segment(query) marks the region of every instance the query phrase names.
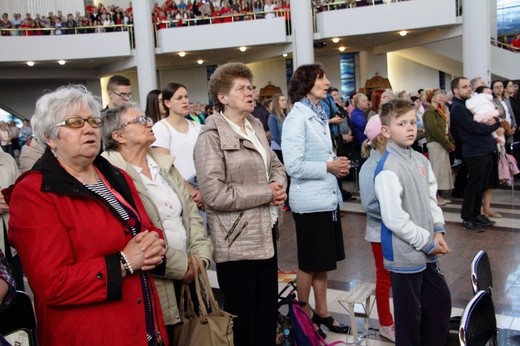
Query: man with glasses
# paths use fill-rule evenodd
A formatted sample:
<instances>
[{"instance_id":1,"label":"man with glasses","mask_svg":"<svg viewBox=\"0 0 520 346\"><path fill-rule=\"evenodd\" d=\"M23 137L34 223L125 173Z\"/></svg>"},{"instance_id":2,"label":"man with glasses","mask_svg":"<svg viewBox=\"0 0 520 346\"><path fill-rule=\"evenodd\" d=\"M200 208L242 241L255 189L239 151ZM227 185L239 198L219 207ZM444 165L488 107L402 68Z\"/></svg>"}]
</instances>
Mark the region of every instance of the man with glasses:
<instances>
[{"instance_id":1,"label":"man with glasses","mask_svg":"<svg viewBox=\"0 0 520 346\"><path fill-rule=\"evenodd\" d=\"M462 77L456 77L451 84L451 89L454 95L451 108L451 127L456 129L462 141L462 156L467 166L468 176L467 186L464 194L461 212L461 217L463 220L462 227L473 232L483 232L482 226L489 226L493 224L486 216L481 214L481 209L483 194L488 187L492 176L492 154L496 149L495 141L491 134L501 125L497 118L493 118L487 123L479 123L473 120L473 114L465 107L465 101L470 98L472 92L469 79Z\"/></svg>"},{"instance_id":2,"label":"man with glasses","mask_svg":"<svg viewBox=\"0 0 520 346\"><path fill-rule=\"evenodd\" d=\"M114 109L121 106L125 103L131 100L133 96L132 92L131 83L129 79L121 75L113 75L109 80L107 86L107 90L109 98L109 102L106 108L102 110L101 115L103 118L107 109Z\"/></svg>"}]
</instances>

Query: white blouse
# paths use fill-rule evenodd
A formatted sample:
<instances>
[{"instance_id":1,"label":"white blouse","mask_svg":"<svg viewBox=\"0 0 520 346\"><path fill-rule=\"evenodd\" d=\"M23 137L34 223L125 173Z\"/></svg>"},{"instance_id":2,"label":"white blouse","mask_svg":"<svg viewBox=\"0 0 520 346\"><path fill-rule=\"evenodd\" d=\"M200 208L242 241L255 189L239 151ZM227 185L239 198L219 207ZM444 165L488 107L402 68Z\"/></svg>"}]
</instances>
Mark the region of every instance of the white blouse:
<instances>
[{"instance_id":1,"label":"white blouse","mask_svg":"<svg viewBox=\"0 0 520 346\"><path fill-rule=\"evenodd\" d=\"M158 164L156 163L149 154L147 157L147 163L151 173L152 179L143 174L141 167L133 166L139 174L150 196L154 202L158 210L162 223L165 236L169 246L175 249L186 251L187 247L187 237L186 230L182 221L182 204L176 193L160 173Z\"/></svg>"}]
</instances>

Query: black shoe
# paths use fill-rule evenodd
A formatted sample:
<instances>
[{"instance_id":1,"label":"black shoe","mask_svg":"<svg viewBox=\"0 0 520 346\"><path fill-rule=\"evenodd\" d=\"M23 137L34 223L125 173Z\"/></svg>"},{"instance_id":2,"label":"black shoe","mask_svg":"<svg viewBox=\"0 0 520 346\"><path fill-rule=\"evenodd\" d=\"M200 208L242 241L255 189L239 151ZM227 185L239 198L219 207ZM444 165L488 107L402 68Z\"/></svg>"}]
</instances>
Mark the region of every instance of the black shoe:
<instances>
[{"instance_id":1,"label":"black shoe","mask_svg":"<svg viewBox=\"0 0 520 346\"><path fill-rule=\"evenodd\" d=\"M329 330L335 333L342 334L348 334L349 330L349 327L340 323L336 324L335 326L335 321L333 317L331 316L324 318L315 313L314 314L312 318L312 321L320 328L321 324L325 325Z\"/></svg>"},{"instance_id":2,"label":"black shoe","mask_svg":"<svg viewBox=\"0 0 520 346\"><path fill-rule=\"evenodd\" d=\"M477 225L490 226L494 225L496 222L491 220L485 215L478 215L474 220L474 221Z\"/></svg>"},{"instance_id":3,"label":"black shoe","mask_svg":"<svg viewBox=\"0 0 520 346\"><path fill-rule=\"evenodd\" d=\"M463 221L462 225L463 229L465 229L476 233L480 233L484 231L481 227L474 222L470 221Z\"/></svg>"}]
</instances>

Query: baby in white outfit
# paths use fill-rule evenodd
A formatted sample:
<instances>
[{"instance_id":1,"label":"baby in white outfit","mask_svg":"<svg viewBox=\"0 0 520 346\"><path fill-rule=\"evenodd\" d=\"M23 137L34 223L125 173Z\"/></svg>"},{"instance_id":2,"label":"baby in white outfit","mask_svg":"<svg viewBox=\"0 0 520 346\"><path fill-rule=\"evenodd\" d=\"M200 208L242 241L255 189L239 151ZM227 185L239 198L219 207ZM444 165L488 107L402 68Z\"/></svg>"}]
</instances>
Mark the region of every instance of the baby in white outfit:
<instances>
[{"instance_id":1,"label":"baby in white outfit","mask_svg":"<svg viewBox=\"0 0 520 346\"><path fill-rule=\"evenodd\" d=\"M485 88L482 93L473 95L470 99L466 100L466 106L474 115L473 119L477 122L482 123L488 122L491 118L496 117L498 118L499 113L492 101L493 98L491 94L491 90L489 88ZM498 144L505 144L505 136L497 134L495 130L492 134Z\"/></svg>"}]
</instances>

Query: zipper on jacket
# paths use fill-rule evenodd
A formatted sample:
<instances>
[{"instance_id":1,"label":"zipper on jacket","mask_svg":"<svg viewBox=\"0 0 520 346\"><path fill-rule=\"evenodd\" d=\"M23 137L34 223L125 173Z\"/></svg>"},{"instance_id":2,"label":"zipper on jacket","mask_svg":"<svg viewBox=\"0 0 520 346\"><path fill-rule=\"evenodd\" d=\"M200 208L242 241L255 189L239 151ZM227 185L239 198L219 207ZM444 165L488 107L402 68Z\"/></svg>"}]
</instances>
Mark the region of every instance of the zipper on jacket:
<instances>
[{"instance_id":1,"label":"zipper on jacket","mask_svg":"<svg viewBox=\"0 0 520 346\"><path fill-rule=\"evenodd\" d=\"M231 241L228 246L228 249L232 246L235 241L241 234L248 224L248 222L245 222L242 227L234 237Z\"/></svg>"},{"instance_id":2,"label":"zipper on jacket","mask_svg":"<svg viewBox=\"0 0 520 346\"><path fill-rule=\"evenodd\" d=\"M237 218L230 229L227 233L224 239L224 240L228 240L228 239L234 231L238 224L244 213L244 211L241 211Z\"/></svg>"}]
</instances>

